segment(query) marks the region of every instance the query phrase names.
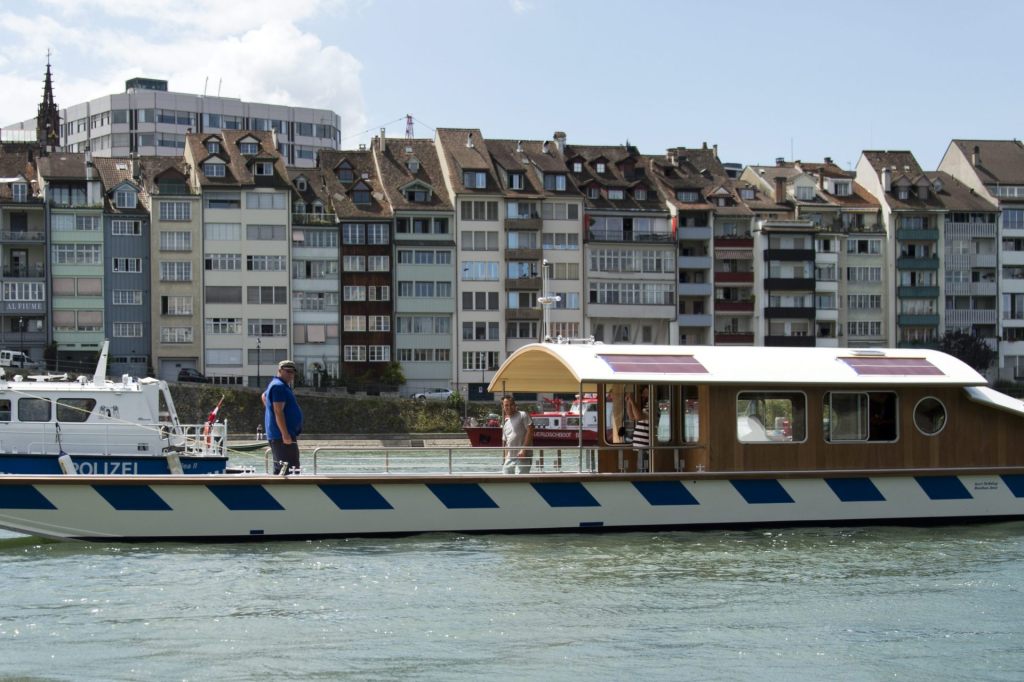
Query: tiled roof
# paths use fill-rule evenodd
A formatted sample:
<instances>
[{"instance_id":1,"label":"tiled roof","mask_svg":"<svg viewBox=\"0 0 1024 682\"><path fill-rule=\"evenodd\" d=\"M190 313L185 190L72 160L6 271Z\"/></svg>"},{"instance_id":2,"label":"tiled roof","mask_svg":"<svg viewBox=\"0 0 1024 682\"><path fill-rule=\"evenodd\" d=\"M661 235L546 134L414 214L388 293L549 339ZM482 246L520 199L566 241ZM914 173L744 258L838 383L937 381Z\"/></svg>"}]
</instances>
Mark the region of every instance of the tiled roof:
<instances>
[{"instance_id":1,"label":"tiled roof","mask_svg":"<svg viewBox=\"0 0 1024 682\"><path fill-rule=\"evenodd\" d=\"M447 164L452 187L456 193L494 194L500 192L500 187L487 145L479 129L437 129L436 133L443 151L443 163ZM486 188L467 188L464 183L463 171L472 171L485 172L487 176Z\"/></svg>"},{"instance_id":2,"label":"tiled roof","mask_svg":"<svg viewBox=\"0 0 1024 682\"><path fill-rule=\"evenodd\" d=\"M36 169L31 159L32 155L28 150L6 151L0 151L0 178L12 178L23 177L28 184L30 197L38 198L38 184L36 180ZM0 183L0 200L10 200L12 196L11 183Z\"/></svg>"},{"instance_id":3,"label":"tiled roof","mask_svg":"<svg viewBox=\"0 0 1024 682\"><path fill-rule=\"evenodd\" d=\"M273 133L269 131L249 131L225 130L218 134L201 133L191 133L186 135L186 143L193 159L197 160L200 165L195 171L202 187L206 189L231 188L261 186L286 187L290 186L285 161L276 148ZM203 173L201 163L212 155L206 149L206 142L217 137L221 142L221 153L216 156L227 160L225 177L208 177ZM255 176L251 166L257 161L268 161L274 164L274 176ZM252 137L260 145L257 155L241 155L240 142Z\"/></svg>"},{"instance_id":4,"label":"tiled roof","mask_svg":"<svg viewBox=\"0 0 1024 682\"><path fill-rule=\"evenodd\" d=\"M381 177L383 191L395 211L416 210L453 210L449 197L436 147L433 140L423 139L385 138L384 151L378 150L379 139L375 137L373 149ZM402 189L415 182L419 182L431 189L429 202L409 202ZM415 174L410 170L409 163L413 158L419 163Z\"/></svg>"},{"instance_id":5,"label":"tiled roof","mask_svg":"<svg viewBox=\"0 0 1024 682\"><path fill-rule=\"evenodd\" d=\"M322 149L320 153L320 161L330 200L330 209L340 218L389 218L393 213L386 199L380 177L377 173L372 151L367 149L355 150L334 150ZM335 170L342 161L347 161L352 168L354 178L351 183L341 183ZM370 204L356 204L353 200L354 192L364 187L370 192Z\"/></svg>"},{"instance_id":6,"label":"tiled roof","mask_svg":"<svg viewBox=\"0 0 1024 682\"><path fill-rule=\"evenodd\" d=\"M913 187L925 182L930 185L931 181L920 167L912 153L908 151L888 151L866 150L862 153L880 179L883 168L889 168L891 173L891 190L886 195L886 201L892 210L931 210L944 208L942 201L934 192L929 190L926 199L921 199L915 191L910 191L907 200L899 200L896 186L905 178Z\"/></svg>"},{"instance_id":7,"label":"tiled roof","mask_svg":"<svg viewBox=\"0 0 1024 682\"><path fill-rule=\"evenodd\" d=\"M961 183L948 173L937 171L925 174L932 182L934 191L935 181L939 181L941 188L937 193L944 207L952 211L975 212L997 212L998 208L993 199L978 193L973 189Z\"/></svg>"},{"instance_id":8,"label":"tiled roof","mask_svg":"<svg viewBox=\"0 0 1024 682\"><path fill-rule=\"evenodd\" d=\"M85 181L85 153L55 152L49 155L39 157L37 161L38 173L48 182L55 179Z\"/></svg>"},{"instance_id":9,"label":"tiled roof","mask_svg":"<svg viewBox=\"0 0 1024 682\"><path fill-rule=\"evenodd\" d=\"M608 146L567 145L564 154L567 160L571 179L583 189L585 205L589 210L610 211L620 210L667 211L659 190L657 179L649 177L649 162L632 145ZM590 198L587 194L586 186L596 184L602 188L598 198ZM647 200L638 201L633 192L638 187L648 188ZM608 190L623 189L623 200L612 200L608 198ZM583 163L581 173L571 172L574 159ZM599 173L596 166L600 162L605 163L605 172Z\"/></svg>"},{"instance_id":10,"label":"tiled roof","mask_svg":"<svg viewBox=\"0 0 1024 682\"><path fill-rule=\"evenodd\" d=\"M958 147L966 158L970 162L974 153L974 148L978 147L979 163L975 167L979 176L985 184L1000 184L1024 185L1024 143L1018 140L953 140L952 143Z\"/></svg>"}]
</instances>

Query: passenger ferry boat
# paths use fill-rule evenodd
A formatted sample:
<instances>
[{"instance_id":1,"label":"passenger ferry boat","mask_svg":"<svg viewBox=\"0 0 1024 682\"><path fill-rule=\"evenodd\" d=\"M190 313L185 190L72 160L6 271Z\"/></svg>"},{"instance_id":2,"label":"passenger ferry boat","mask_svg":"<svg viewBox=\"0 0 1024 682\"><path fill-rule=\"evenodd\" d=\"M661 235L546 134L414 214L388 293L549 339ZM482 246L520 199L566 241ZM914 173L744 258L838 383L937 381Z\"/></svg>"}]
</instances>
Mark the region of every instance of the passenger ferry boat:
<instances>
[{"instance_id":1,"label":"passenger ferry boat","mask_svg":"<svg viewBox=\"0 0 1024 682\"><path fill-rule=\"evenodd\" d=\"M180 423L166 382L150 378L134 379L126 374L117 382L106 378L108 344L104 343L94 375L70 378L66 375L5 376L0 369L0 474L61 474L69 469L78 474L121 475L187 473L223 473L228 459L225 452L226 424L214 421L199 425L184 425Z\"/></svg>"},{"instance_id":2,"label":"passenger ferry boat","mask_svg":"<svg viewBox=\"0 0 1024 682\"><path fill-rule=\"evenodd\" d=\"M535 447L531 474L500 475L502 452L470 447L411 456L409 469L401 471L392 452L359 452L357 469L321 474L319 460L305 452L303 473L172 476L0 476L0 526L19 532L68 539L225 541L413 534L434 531L469 533L693 529L762 526L889 523L907 524L1024 519L1024 403L987 387L984 378L957 359L935 351L902 349L770 348L587 345L546 343L521 347L498 370L488 390L501 393L535 391L595 393L598 402L600 443L575 449ZM627 391L638 398L646 388L652 406L651 447L638 456L626 438L630 426L621 408ZM424 467L431 456L438 468Z\"/></svg>"},{"instance_id":3,"label":"passenger ferry boat","mask_svg":"<svg viewBox=\"0 0 1024 682\"><path fill-rule=\"evenodd\" d=\"M595 446L598 440L598 418L597 414L598 402L596 395L586 394L581 397L578 393L567 410L561 409L561 401L552 400L547 402L550 409L529 413L535 427L533 444L540 447L573 446ZM500 418L491 418L483 424L472 422L463 428L472 445L476 447L500 447L502 443L502 432Z\"/></svg>"}]
</instances>

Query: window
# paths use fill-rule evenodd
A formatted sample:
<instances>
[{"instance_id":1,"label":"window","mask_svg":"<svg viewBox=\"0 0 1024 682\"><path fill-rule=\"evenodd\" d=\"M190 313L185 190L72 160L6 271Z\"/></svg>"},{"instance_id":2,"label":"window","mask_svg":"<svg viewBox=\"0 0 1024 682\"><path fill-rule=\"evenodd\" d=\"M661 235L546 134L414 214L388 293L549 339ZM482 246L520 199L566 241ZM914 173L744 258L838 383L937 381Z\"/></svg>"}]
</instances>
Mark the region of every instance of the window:
<instances>
[{"instance_id":1,"label":"window","mask_svg":"<svg viewBox=\"0 0 1024 682\"><path fill-rule=\"evenodd\" d=\"M140 236L142 233L142 225L141 221L129 220L112 220L111 225L111 234L114 236Z\"/></svg>"},{"instance_id":2,"label":"window","mask_svg":"<svg viewBox=\"0 0 1024 682\"><path fill-rule=\"evenodd\" d=\"M281 192L248 192L246 195L246 209L275 210L288 210L287 194Z\"/></svg>"},{"instance_id":3,"label":"window","mask_svg":"<svg viewBox=\"0 0 1024 682\"><path fill-rule=\"evenodd\" d=\"M348 184L354 180L354 171L351 166L344 163L337 169L337 174L340 182Z\"/></svg>"},{"instance_id":4,"label":"window","mask_svg":"<svg viewBox=\"0 0 1024 682\"><path fill-rule=\"evenodd\" d=\"M255 142L240 142L239 145L240 153L247 156L254 155L259 152L259 144Z\"/></svg>"},{"instance_id":5,"label":"window","mask_svg":"<svg viewBox=\"0 0 1024 682\"><path fill-rule=\"evenodd\" d=\"M343 330L346 332L365 332L367 329L367 318L363 315L345 315L343 319Z\"/></svg>"},{"instance_id":6,"label":"window","mask_svg":"<svg viewBox=\"0 0 1024 682\"><path fill-rule=\"evenodd\" d=\"M193 329L190 327L161 327L160 332L160 342L172 344L177 343L193 343Z\"/></svg>"},{"instance_id":7,"label":"window","mask_svg":"<svg viewBox=\"0 0 1024 682\"><path fill-rule=\"evenodd\" d=\"M784 392L742 392L737 394L736 410L737 422L737 438L742 443L783 443L802 442L806 440L806 398L802 393Z\"/></svg>"},{"instance_id":8,"label":"window","mask_svg":"<svg viewBox=\"0 0 1024 682\"><path fill-rule=\"evenodd\" d=\"M288 331L286 319L267 319L253 318L247 320L247 335L251 337L280 337L287 336Z\"/></svg>"},{"instance_id":9,"label":"window","mask_svg":"<svg viewBox=\"0 0 1024 682\"><path fill-rule=\"evenodd\" d=\"M241 240L241 223L206 223L204 226L204 238L208 241L232 241L236 242Z\"/></svg>"},{"instance_id":10,"label":"window","mask_svg":"<svg viewBox=\"0 0 1024 682\"><path fill-rule=\"evenodd\" d=\"M389 234L389 227L387 224L375 223L366 225L366 243L373 245L386 245L390 243Z\"/></svg>"},{"instance_id":11,"label":"window","mask_svg":"<svg viewBox=\"0 0 1024 682\"><path fill-rule=\"evenodd\" d=\"M755 193L754 189L750 188L741 188L739 192L741 199L746 200L753 200L755 197Z\"/></svg>"},{"instance_id":12,"label":"window","mask_svg":"<svg viewBox=\"0 0 1024 682\"><path fill-rule=\"evenodd\" d=\"M808 186L797 186L795 189L795 195L798 200L803 201L812 201L815 197L815 191L814 187Z\"/></svg>"},{"instance_id":13,"label":"window","mask_svg":"<svg viewBox=\"0 0 1024 682\"><path fill-rule=\"evenodd\" d=\"M251 304L287 304L286 292L287 288L283 286L250 286L246 288L247 294L247 302Z\"/></svg>"},{"instance_id":14,"label":"window","mask_svg":"<svg viewBox=\"0 0 1024 682\"><path fill-rule=\"evenodd\" d=\"M238 192L221 192L209 191L204 194L205 204L207 208L214 209L237 209L241 208L241 194Z\"/></svg>"},{"instance_id":15,"label":"window","mask_svg":"<svg viewBox=\"0 0 1024 682\"><path fill-rule=\"evenodd\" d=\"M206 148L208 153L213 154L218 154L220 151L220 145L219 141L215 140L208 140L206 143Z\"/></svg>"},{"instance_id":16,"label":"window","mask_svg":"<svg viewBox=\"0 0 1024 682\"><path fill-rule=\"evenodd\" d=\"M161 296L160 300L161 310L161 315L174 316L189 316L193 314L193 296ZM240 302L240 292L238 297Z\"/></svg>"},{"instance_id":17,"label":"window","mask_svg":"<svg viewBox=\"0 0 1024 682\"><path fill-rule=\"evenodd\" d=\"M116 306L121 305L142 305L143 299L143 295L141 290L120 290L114 289L111 295L111 303Z\"/></svg>"},{"instance_id":18,"label":"window","mask_svg":"<svg viewBox=\"0 0 1024 682\"><path fill-rule=\"evenodd\" d=\"M206 162L202 164L202 172L208 177L225 177L226 173L226 164L219 162Z\"/></svg>"},{"instance_id":19,"label":"window","mask_svg":"<svg viewBox=\"0 0 1024 682\"><path fill-rule=\"evenodd\" d=\"M508 172L508 182L510 189L517 190L522 190L524 187L524 174L521 172Z\"/></svg>"},{"instance_id":20,"label":"window","mask_svg":"<svg viewBox=\"0 0 1024 682\"><path fill-rule=\"evenodd\" d=\"M192 281L192 263L187 261L182 262L168 261L162 261L160 264L160 281Z\"/></svg>"},{"instance_id":21,"label":"window","mask_svg":"<svg viewBox=\"0 0 1024 682\"><path fill-rule=\"evenodd\" d=\"M349 285L343 287L343 300L350 302L366 301L366 286Z\"/></svg>"},{"instance_id":22,"label":"window","mask_svg":"<svg viewBox=\"0 0 1024 682\"><path fill-rule=\"evenodd\" d=\"M633 194L635 200L640 201L647 201L647 190L643 188L635 188Z\"/></svg>"},{"instance_id":23,"label":"window","mask_svg":"<svg viewBox=\"0 0 1024 682\"><path fill-rule=\"evenodd\" d=\"M583 164L579 161L574 161L572 164L573 173L582 173L583 169Z\"/></svg>"},{"instance_id":24,"label":"window","mask_svg":"<svg viewBox=\"0 0 1024 682\"><path fill-rule=\"evenodd\" d=\"M352 192L352 202L358 205L367 205L371 204L371 192L366 189L354 189Z\"/></svg>"},{"instance_id":25,"label":"window","mask_svg":"<svg viewBox=\"0 0 1024 682\"><path fill-rule=\"evenodd\" d=\"M268 255L249 255L246 259L246 267L247 271L271 271L278 272L287 271L287 256L282 255L278 256Z\"/></svg>"},{"instance_id":26,"label":"window","mask_svg":"<svg viewBox=\"0 0 1024 682\"><path fill-rule=\"evenodd\" d=\"M185 231L160 231L160 251L191 251L192 247L192 233Z\"/></svg>"},{"instance_id":27,"label":"window","mask_svg":"<svg viewBox=\"0 0 1024 682\"><path fill-rule=\"evenodd\" d=\"M367 260L368 271L373 272L390 272L390 257L385 255L381 255L379 256L369 256Z\"/></svg>"},{"instance_id":28,"label":"window","mask_svg":"<svg viewBox=\"0 0 1024 682\"><path fill-rule=\"evenodd\" d=\"M161 221L191 221L191 203L184 201L164 201L160 203L159 216Z\"/></svg>"},{"instance_id":29,"label":"window","mask_svg":"<svg viewBox=\"0 0 1024 682\"><path fill-rule=\"evenodd\" d=\"M51 403L49 399L41 398L20 398L18 401L18 420L24 422L46 422L50 420L51 411L50 409Z\"/></svg>"},{"instance_id":30,"label":"window","mask_svg":"<svg viewBox=\"0 0 1024 682\"><path fill-rule=\"evenodd\" d=\"M343 270L346 272L362 272L366 270L365 257L357 255L347 255L343 257Z\"/></svg>"},{"instance_id":31,"label":"window","mask_svg":"<svg viewBox=\"0 0 1024 682\"><path fill-rule=\"evenodd\" d=\"M366 352L366 346L352 345L345 345L343 349L343 359L347 362L365 362L367 357Z\"/></svg>"},{"instance_id":32,"label":"window","mask_svg":"<svg viewBox=\"0 0 1024 682\"><path fill-rule=\"evenodd\" d=\"M133 190L124 189L115 191L115 204L117 208L124 209L134 209L137 205L137 193Z\"/></svg>"},{"instance_id":33,"label":"window","mask_svg":"<svg viewBox=\"0 0 1024 682\"><path fill-rule=\"evenodd\" d=\"M51 248L52 260L53 264L70 265L99 265L101 262L101 245L97 244L53 244Z\"/></svg>"},{"instance_id":34,"label":"window","mask_svg":"<svg viewBox=\"0 0 1024 682\"><path fill-rule=\"evenodd\" d=\"M462 340L500 340L499 322L473 321L467 321L462 323ZM535 333L532 338L537 338Z\"/></svg>"},{"instance_id":35,"label":"window","mask_svg":"<svg viewBox=\"0 0 1024 682\"><path fill-rule=\"evenodd\" d=\"M355 245L364 244L366 240L365 224L358 224L346 223L342 225L343 240L343 244L350 245Z\"/></svg>"},{"instance_id":36,"label":"window","mask_svg":"<svg viewBox=\"0 0 1024 682\"><path fill-rule=\"evenodd\" d=\"M891 442L897 440L898 406L896 393L875 390L874 392L826 392L823 399L823 432L825 440L829 442Z\"/></svg>"},{"instance_id":37,"label":"window","mask_svg":"<svg viewBox=\"0 0 1024 682\"><path fill-rule=\"evenodd\" d=\"M606 164L600 161L595 163L595 169L596 173L600 174L604 174L607 169Z\"/></svg>"},{"instance_id":38,"label":"window","mask_svg":"<svg viewBox=\"0 0 1024 682\"><path fill-rule=\"evenodd\" d=\"M944 428L947 419L946 410L942 402L933 397L926 397L919 401L914 409L914 425L923 434L927 436L938 435Z\"/></svg>"},{"instance_id":39,"label":"window","mask_svg":"<svg viewBox=\"0 0 1024 682\"><path fill-rule=\"evenodd\" d=\"M391 356L391 350L390 346L384 345L372 345L368 347L369 354L368 356L370 362L390 362Z\"/></svg>"},{"instance_id":40,"label":"window","mask_svg":"<svg viewBox=\"0 0 1024 682\"><path fill-rule=\"evenodd\" d=\"M462 245L461 249L464 251L498 251L498 231L475 231L469 230L462 233Z\"/></svg>"},{"instance_id":41,"label":"window","mask_svg":"<svg viewBox=\"0 0 1024 682\"><path fill-rule=\"evenodd\" d=\"M391 320L389 316L385 315L370 315L368 322L370 331L379 332L389 332L391 329Z\"/></svg>"},{"instance_id":42,"label":"window","mask_svg":"<svg viewBox=\"0 0 1024 682\"><path fill-rule=\"evenodd\" d=\"M28 193L28 184L19 182L12 184L12 199L14 202L23 203L27 201Z\"/></svg>"},{"instance_id":43,"label":"window","mask_svg":"<svg viewBox=\"0 0 1024 682\"><path fill-rule=\"evenodd\" d=\"M463 183L466 188L476 188L481 189L486 188L486 183L487 177L486 172L478 171L463 171Z\"/></svg>"},{"instance_id":44,"label":"window","mask_svg":"<svg viewBox=\"0 0 1024 682\"><path fill-rule=\"evenodd\" d=\"M498 292L462 292L462 309L469 311L477 310L482 311L486 310L495 311L499 309L499 296Z\"/></svg>"},{"instance_id":45,"label":"window","mask_svg":"<svg viewBox=\"0 0 1024 682\"><path fill-rule=\"evenodd\" d=\"M286 237L286 225L273 225L251 224L246 226L246 239L254 241L285 241Z\"/></svg>"},{"instance_id":46,"label":"window","mask_svg":"<svg viewBox=\"0 0 1024 682\"><path fill-rule=\"evenodd\" d=\"M566 187L566 176L563 174L552 174L544 173L544 189L548 191L565 191Z\"/></svg>"},{"instance_id":47,"label":"window","mask_svg":"<svg viewBox=\"0 0 1024 682\"><path fill-rule=\"evenodd\" d=\"M622 200L624 197L624 192L620 187L615 189L608 189L608 199L615 201Z\"/></svg>"},{"instance_id":48,"label":"window","mask_svg":"<svg viewBox=\"0 0 1024 682\"><path fill-rule=\"evenodd\" d=\"M100 222L99 216L83 215L77 215L75 218L75 231L98 231Z\"/></svg>"},{"instance_id":49,"label":"window","mask_svg":"<svg viewBox=\"0 0 1024 682\"><path fill-rule=\"evenodd\" d=\"M689 190L680 190L675 193L677 198L680 202L689 203L696 203L699 199L699 195L697 191Z\"/></svg>"},{"instance_id":50,"label":"window","mask_svg":"<svg viewBox=\"0 0 1024 682\"><path fill-rule=\"evenodd\" d=\"M205 269L208 271L241 271L241 254L223 253L215 253L209 254L205 257Z\"/></svg>"},{"instance_id":51,"label":"window","mask_svg":"<svg viewBox=\"0 0 1024 682\"><path fill-rule=\"evenodd\" d=\"M373 301L390 301L390 286L386 285L379 286L368 286L367 289L368 300Z\"/></svg>"},{"instance_id":52,"label":"window","mask_svg":"<svg viewBox=\"0 0 1024 682\"><path fill-rule=\"evenodd\" d=\"M259 161L254 164L254 174L257 176L272 176L274 173L274 166L272 162Z\"/></svg>"},{"instance_id":53,"label":"window","mask_svg":"<svg viewBox=\"0 0 1024 682\"><path fill-rule=\"evenodd\" d=\"M463 220L484 221L498 221L498 205L497 201L469 201L463 200L460 205L461 217Z\"/></svg>"},{"instance_id":54,"label":"window","mask_svg":"<svg viewBox=\"0 0 1024 682\"><path fill-rule=\"evenodd\" d=\"M114 322L112 328L112 333L115 338L141 338L143 334L143 325L139 322Z\"/></svg>"},{"instance_id":55,"label":"window","mask_svg":"<svg viewBox=\"0 0 1024 682\"><path fill-rule=\"evenodd\" d=\"M61 398L57 400L56 411L57 422L72 422L79 423L87 421L96 405L97 401L91 398ZM8 417L5 421L9 419L9 403L6 408Z\"/></svg>"}]
</instances>

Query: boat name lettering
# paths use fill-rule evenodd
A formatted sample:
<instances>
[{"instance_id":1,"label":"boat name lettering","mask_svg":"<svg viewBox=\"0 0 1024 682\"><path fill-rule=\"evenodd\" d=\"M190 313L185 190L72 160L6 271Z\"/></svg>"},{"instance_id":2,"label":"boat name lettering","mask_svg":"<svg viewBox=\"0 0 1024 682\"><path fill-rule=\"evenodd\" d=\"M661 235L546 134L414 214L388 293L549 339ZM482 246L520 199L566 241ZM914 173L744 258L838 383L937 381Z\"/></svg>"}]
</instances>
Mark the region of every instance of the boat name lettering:
<instances>
[{"instance_id":1,"label":"boat name lettering","mask_svg":"<svg viewBox=\"0 0 1024 682\"><path fill-rule=\"evenodd\" d=\"M999 487L999 482L996 480L986 480L982 481L976 481L974 484L974 490L997 490Z\"/></svg>"},{"instance_id":2,"label":"boat name lettering","mask_svg":"<svg viewBox=\"0 0 1024 682\"><path fill-rule=\"evenodd\" d=\"M92 475L96 474L107 475L114 475L118 474L127 475L138 475L138 463L129 461L113 461L105 462L85 461L74 464L78 474L85 475Z\"/></svg>"}]
</instances>

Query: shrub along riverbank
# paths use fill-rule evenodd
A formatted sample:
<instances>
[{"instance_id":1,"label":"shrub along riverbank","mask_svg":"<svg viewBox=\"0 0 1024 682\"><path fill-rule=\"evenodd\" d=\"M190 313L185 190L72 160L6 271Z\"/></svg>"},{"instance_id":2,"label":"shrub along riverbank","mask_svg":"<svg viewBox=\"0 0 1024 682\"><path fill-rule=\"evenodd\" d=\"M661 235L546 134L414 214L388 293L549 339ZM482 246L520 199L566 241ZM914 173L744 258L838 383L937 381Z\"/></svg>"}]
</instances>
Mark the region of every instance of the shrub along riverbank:
<instances>
[{"instance_id":1,"label":"shrub along riverbank","mask_svg":"<svg viewBox=\"0 0 1024 682\"><path fill-rule=\"evenodd\" d=\"M470 403L464 407L460 399L450 401L414 400L407 398L355 397L342 393L309 391L299 388L296 393L305 418L304 435L331 434L397 434L420 433L460 433L464 408L471 417L480 417L498 410L497 403ZM263 409L258 390L251 388L172 383L170 389L181 422L189 424L203 423L222 396L224 400L217 418L228 421L229 435L255 432L257 425L263 424Z\"/></svg>"}]
</instances>

